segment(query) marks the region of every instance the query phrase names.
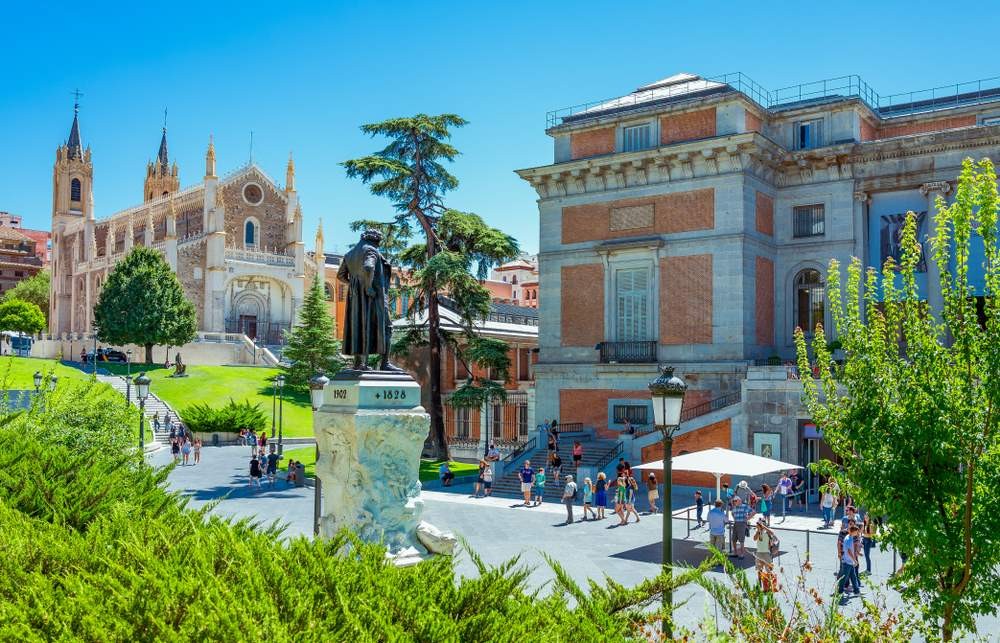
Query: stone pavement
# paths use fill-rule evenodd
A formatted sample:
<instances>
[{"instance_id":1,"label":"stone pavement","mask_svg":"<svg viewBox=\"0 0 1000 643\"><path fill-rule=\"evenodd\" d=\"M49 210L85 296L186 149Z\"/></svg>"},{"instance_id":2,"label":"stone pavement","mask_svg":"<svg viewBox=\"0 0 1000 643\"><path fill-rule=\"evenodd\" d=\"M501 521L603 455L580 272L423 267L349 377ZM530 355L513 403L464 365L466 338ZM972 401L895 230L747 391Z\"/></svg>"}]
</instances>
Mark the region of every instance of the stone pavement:
<instances>
[{"instance_id":1,"label":"stone pavement","mask_svg":"<svg viewBox=\"0 0 1000 643\"><path fill-rule=\"evenodd\" d=\"M605 575L630 586L659 573L662 521L661 515L642 515L640 523L617 528L614 515L602 521L578 522L564 527L565 506L553 503L527 508L508 498L472 498L467 495L438 491L423 491L424 519L440 528L453 531L488 564L497 564L517 556L533 570L529 580L532 587L543 588L555 577L542 556L546 553L562 565L575 580L585 585L588 578L600 582ZM265 523L282 522L289 537L312 534L313 488L289 487L281 480L272 488L248 489L249 450L245 447L203 447L201 465L177 467L169 478L169 486L189 499L193 508L221 499L213 511L218 515L240 518L253 516ZM813 569L807 576L808 584L828 596L834 589L836 569L836 534L831 530L810 532L809 539ZM692 627L707 617L724 622L702 589L688 586L675 593L679 623ZM781 546L782 583L789 587L806 555L806 534L778 530ZM695 529L688 540L685 520L675 518L673 522L675 559L695 564L704 556L707 531ZM892 572L892 553L873 550L872 581L882 585ZM459 575L472 576L477 572L468 555L456 556L456 570ZM993 617L981 619L981 634L999 631L1000 621ZM171 455L165 450L149 455L150 463L161 466L170 462ZM899 606L898 595L882 587L889 606ZM853 598L842 609L852 612L861 604ZM871 597L875 591L866 587L865 595ZM794 522L813 519L797 517ZM747 566L753 565L748 554Z\"/></svg>"}]
</instances>

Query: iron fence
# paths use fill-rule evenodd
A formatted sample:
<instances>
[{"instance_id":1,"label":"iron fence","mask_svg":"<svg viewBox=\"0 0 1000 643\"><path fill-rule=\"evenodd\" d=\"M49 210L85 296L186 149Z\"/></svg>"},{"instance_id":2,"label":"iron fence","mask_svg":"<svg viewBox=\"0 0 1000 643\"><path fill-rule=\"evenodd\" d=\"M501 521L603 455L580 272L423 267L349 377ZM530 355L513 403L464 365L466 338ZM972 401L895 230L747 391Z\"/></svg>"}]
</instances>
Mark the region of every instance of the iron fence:
<instances>
[{"instance_id":1,"label":"iron fence","mask_svg":"<svg viewBox=\"0 0 1000 643\"><path fill-rule=\"evenodd\" d=\"M649 341L607 341L599 343L596 347L600 354L600 363L657 363L657 343L654 339Z\"/></svg>"}]
</instances>

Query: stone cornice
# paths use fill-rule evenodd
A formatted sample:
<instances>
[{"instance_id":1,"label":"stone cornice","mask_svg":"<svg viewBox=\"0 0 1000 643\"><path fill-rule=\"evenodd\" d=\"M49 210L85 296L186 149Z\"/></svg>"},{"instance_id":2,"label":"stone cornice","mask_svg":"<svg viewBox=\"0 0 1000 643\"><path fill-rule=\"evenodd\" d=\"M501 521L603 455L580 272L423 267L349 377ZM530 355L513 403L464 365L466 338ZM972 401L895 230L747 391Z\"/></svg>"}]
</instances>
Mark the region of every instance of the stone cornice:
<instances>
[{"instance_id":1,"label":"stone cornice","mask_svg":"<svg viewBox=\"0 0 1000 643\"><path fill-rule=\"evenodd\" d=\"M753 175L777 187L783 187L872 177L873 172L865 171L858 175L858 166L911 157L983 148L1000 149L1000 125L994 126L979 126L858 143L850 142L808 150L788 151L764 136L751 132L681 143L637 152L613 154L515 171L518 175L532 185L542 200L589 194L596 194L649 185L665 185L673 182L736 173Z\"/></svg>"}]
</instances>

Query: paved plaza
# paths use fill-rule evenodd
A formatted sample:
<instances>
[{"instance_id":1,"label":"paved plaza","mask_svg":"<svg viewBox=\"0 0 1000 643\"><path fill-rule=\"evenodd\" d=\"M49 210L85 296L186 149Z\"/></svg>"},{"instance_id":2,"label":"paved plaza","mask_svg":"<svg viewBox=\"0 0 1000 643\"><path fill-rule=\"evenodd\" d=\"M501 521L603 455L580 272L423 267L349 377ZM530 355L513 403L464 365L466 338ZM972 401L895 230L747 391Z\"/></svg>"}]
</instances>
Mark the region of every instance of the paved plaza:
<instances>
[{"instance_id":1,"label":"paved plaza","mask_svg":"<svg viewBox=\"0 0 1000 643\"><path fill-rule=\"evenodd\" d=\"M554 576L543 557L544 553L559 562L580 583L609 576L628 586L657 575L660 563L661 515L642 516L640 523L616 528L617 519L613 516L602 521L581 522L563 527L566 512L562 505L550 504L529 508L518 506L518 500L503 498L473 499L465 493L423 491L424 519L461 537L489 564L497 564L519 555L523 564L533 569L530 580L532 587L544 587ZM170 476L169 486L189 499L194 509L208 502L220 501L213 511L221 516L242 517L255 516L264 523L277 521L285 525L288 537L312 534L313 488L288 486L282 479L270 489L265 481L262 490L248 488L248 449L244 447L205 448L198 466L178 466ZM835 531L814 530L807 535L813 569L808 575L808 583L825 596L833 592L837 568ZM690 627L707 617L724 621L699 587L685 587L676 593L679 621ZM773 522L781 542L782 555L778 561L783 568L783 585L792 582L806 553L807 533L783 531L777 517ZM706 552L707 530L693 530L689 539L685 520L674 519L675 560L696 564ZM892 553L873 550L871 582L882 585L893 571ZM783 525L797 528L818 527L818 518L791 516ZM477 571L468 556L458 555L455 566L459 575L474 575ZM981 633L991 637L1000 626L996 618L982 619ZM149 455L152 464L160 466L170 463L171 455L165 449ZM898 595L881 587L890 606L899 605ZM842 609L852 611L861 605L857 599L850 599ZM876 590L866 589L866 595L872 596ZM748 553L746 567L752 562Z\"/></svg>"}]
</instances>

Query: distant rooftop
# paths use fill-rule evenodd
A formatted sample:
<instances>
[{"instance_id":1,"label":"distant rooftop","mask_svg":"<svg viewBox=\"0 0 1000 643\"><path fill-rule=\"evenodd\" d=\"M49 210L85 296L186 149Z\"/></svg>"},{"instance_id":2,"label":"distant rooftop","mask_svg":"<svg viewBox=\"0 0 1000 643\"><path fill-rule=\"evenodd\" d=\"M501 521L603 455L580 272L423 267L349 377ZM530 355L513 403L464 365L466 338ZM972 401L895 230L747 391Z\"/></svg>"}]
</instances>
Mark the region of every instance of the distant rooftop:
<instances>
[{"instance_id":1,"label":"distant rooftop","mask_svg":"<svg viewBox=\"0 0 1000 643\"><path fill-rule=\"evenodd\" d=\"M648 109L654 107L729 92L740 92L765 110L776 112L808 105L850 99L860 99L881 117L888 118L980 103L1000 99L1000 77L995 77L923 90L882 96L875 92L860 76L852 75L795 85L775 90L767 90L744 74L737 72L706 78L688 73L680 73L640 87L626 96L587 103L547 112L547 128L584 122L604 116Z\"/></svg>"}]
</instances>

